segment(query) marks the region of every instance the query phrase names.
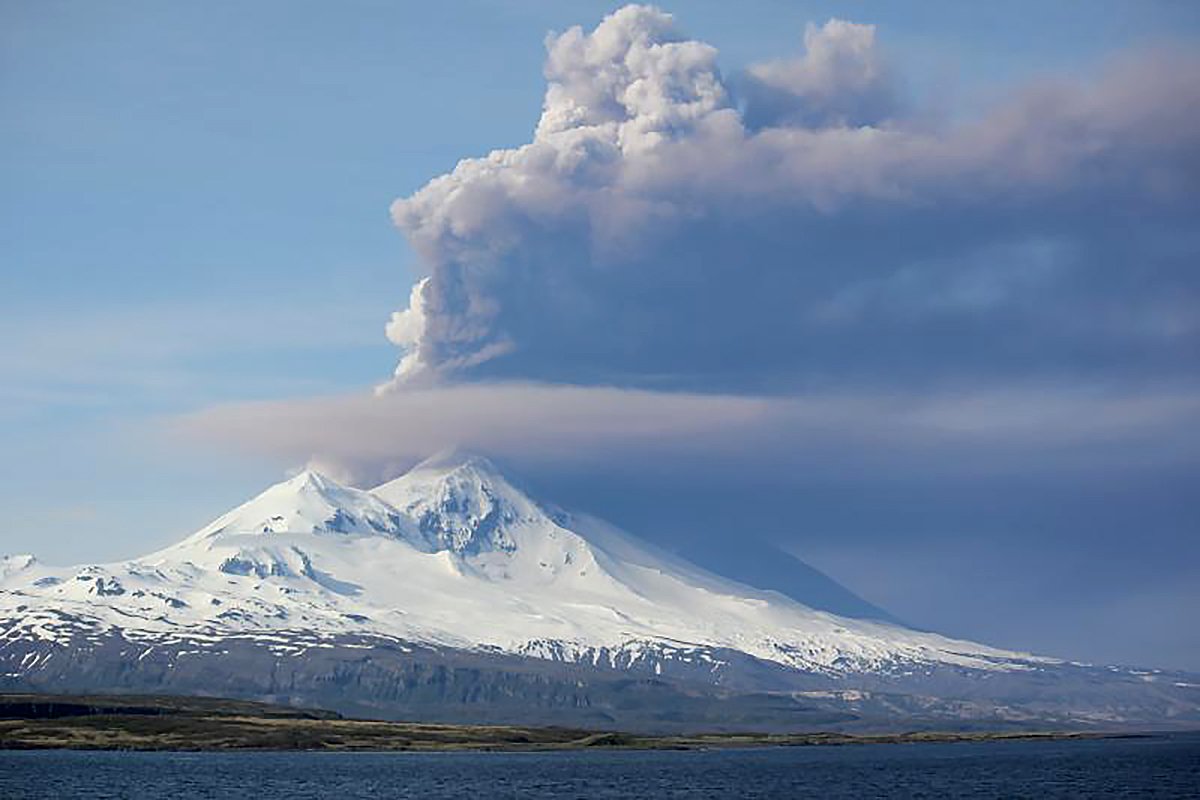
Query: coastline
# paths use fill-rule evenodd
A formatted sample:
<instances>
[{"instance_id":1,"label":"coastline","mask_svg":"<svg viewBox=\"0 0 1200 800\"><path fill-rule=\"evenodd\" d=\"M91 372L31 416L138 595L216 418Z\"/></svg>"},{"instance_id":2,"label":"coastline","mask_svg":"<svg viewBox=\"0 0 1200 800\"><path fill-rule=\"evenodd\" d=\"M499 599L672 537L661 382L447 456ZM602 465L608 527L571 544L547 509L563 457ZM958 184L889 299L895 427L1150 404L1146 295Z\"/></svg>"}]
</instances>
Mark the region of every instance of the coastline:
<instances>
[{"instance_id":1,"label":"coastline","mask_svg":"<svg viewBox=\"0 0 1200 800\"><path fill-rule=\"evenodd\" d=\"M880 744L1070 740L1141 737L1154 734L1130 732L1032 730L1028 731L930 731L864 734L813 732L777 734L742 732L661 735L553 727L422 723L348 719L329 712L215 698L24 694L0 696L0 750L60 749L142 751L312 751L423 752L452 751L503 752L606 750L688 750Z\"/></svg>"}]
</instances>

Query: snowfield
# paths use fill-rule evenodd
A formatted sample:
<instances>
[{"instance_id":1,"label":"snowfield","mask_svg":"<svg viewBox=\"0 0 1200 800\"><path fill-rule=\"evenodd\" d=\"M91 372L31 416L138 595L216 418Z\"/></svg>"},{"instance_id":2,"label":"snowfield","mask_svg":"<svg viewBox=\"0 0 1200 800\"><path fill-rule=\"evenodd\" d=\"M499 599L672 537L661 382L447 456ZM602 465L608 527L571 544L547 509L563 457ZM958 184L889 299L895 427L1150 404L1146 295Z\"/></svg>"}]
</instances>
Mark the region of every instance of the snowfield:
<instances>
[{"instance_id":1,"label":"snowfield","mask_svg":"<svg viewBox=\"0 0 1200 800\"><path fill-rule=\"evenodd\" d=\"M0 561L0 616L20 621L4 635L59 641L86 627L98 632L119 630L127 639L146 643L215 642L228 635L263 640L373 635L403 641L619 667L665 656L703 661L724 648L798 670L832 675L903 671L935 664L1008 673L1060 662L877 622L835 616L774 592L761 591L722 578L660 551L597 519L548 509L517 489L483 458L429 460L401 477L367 492L345 486L310 470L274 486L173 546L128 562L65 568L46 567L27 555Z\"/></svg>"}]
</instances>

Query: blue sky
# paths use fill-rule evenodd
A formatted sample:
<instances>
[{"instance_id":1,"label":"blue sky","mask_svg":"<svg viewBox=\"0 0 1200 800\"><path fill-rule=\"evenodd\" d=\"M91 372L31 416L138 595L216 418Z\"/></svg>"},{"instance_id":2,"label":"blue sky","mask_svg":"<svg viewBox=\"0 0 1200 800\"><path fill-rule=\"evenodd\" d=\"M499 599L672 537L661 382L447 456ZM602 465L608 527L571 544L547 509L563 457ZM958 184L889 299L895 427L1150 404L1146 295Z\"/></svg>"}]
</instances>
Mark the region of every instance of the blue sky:
<instances>
[{"instance_id":1,"label":"blue sky","mask_svg":"<svg viewBox=\"0 0 1200 800\"><path fill-rule=\"evenodd\" d=\"M461 160L529 142L542 109L546 34L580 24L588 32L616 6L593 3L157 3L0 2L0 285L2 478L0 548L60 563L129 557L178 538L312 456L372 479L416 454L397 448L394 462L367 447L388 437L355 428L357 417L335 398L362 397L389 378L399 356L383 329L433 259L449 257L433 237L420 257L403 235L420 237L444 200L418 190ZM1179 272L1196 259L1193 165L1169 160L1198 151L1186 124L1166 150L1118 152L1098 190L1088 173L1060 193L975 209L868 217L841 215L833 227L807 222L804 244L842 274L863 273L825 298L826 319L868 319L870 327L838 328L815 345L782 323L749 333L739 317L717 338L691 321L722 313L724 265L747 255L764 264L791 252L789 208L752 198L746 220L674 230L666 251L633 240L618 261L663 274L662 283L603 283L586 298L606 334L570 328L574 313L539 317L559 284L486 284L503 308L531 307L498 322L517 354L483 362L449 380L486 387L497 380L662 393L560 423L580 442L612 413L658 431L680 418L675 394L701 397L697 426L731 428L743 447L717 441L699 456L731 467L697 467L685 425L647 459L635 439L557 467L554 452L480 434L480 443L552 497L682 540L715 519L751 525L906 619L953 633L1068 655L1200 668L1200 640L1178 634L1197 602L1198 508L1188 489L1194 466L1195 338L1186 333L1135 344L1107 330L1066 337L1062 321L1127 307L1186 330L1195 289ZM1192 3L691 3L673 6L679 38L712 44L735 105L751 97L755 64L798 57L805 24L836 18L874 25L892 107L862 113L902 115L913 129L970 124L1031 85L1105 80L1104 65L1133 52L1195 51L1200 15ZM328 397L316 424L347 432L343 448L301 437L292 449L252 435ZM586 251L576 227L520 229L516 253L549 251L556 259ZM1146 173L1186 176L1167 202L1133 200L1113 187L1153 156ZM800 285L780 271L752 280L782 300L831 288L828 275ZM832 411L853 407L903 433L890 439ZM388 216L393 200L417 196L403 234ZM915 328L911 320L953 301L958 317ZM690 257L709 278L678 299ZM1105 270L1081 284L1054 281L1095 262ZM1070 193L1085 185L1105 204L1099 216ZM415 449L440 443L404 428L391 432ZM446 343L427 338L432 367L448 364ZM996 294L1020 298L1021 313L989 309ZM1024 333L1037 345L988 333L991 324ZM884 257L908 260L886 275L868 266ZM463 400L462 429L482 424ZM484 231L505 209L484 205ZM1122 228L1121 213L1156 223ZM998 285L995 264L1018 264ZM776 403L806 397L803 412ZM662 346L641 347L647 329ZM788 309L755 313L783 320Z\"/></svg>"}]
</instances>

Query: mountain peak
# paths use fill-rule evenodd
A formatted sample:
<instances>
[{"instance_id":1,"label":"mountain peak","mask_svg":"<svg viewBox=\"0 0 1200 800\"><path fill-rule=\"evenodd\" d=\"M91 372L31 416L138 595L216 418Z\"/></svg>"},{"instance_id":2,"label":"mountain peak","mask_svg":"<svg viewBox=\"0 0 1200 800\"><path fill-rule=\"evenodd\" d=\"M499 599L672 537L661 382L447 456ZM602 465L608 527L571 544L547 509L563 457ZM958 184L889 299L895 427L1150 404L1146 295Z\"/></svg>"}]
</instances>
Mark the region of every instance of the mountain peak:
<instances>
[{"instance_id":1,"label":"mountain peak","mask_svg":"<svg viewBox=\"0 0 1200 800\"><path fill-rule=\"evenodd\" d=\"M504 479L495 465L486 457L474 452L455 447L443 450L421 461L410 470L408 474L421 473L440 473L447 474L459 471L470 471L482 476L495 479Z\"/></svg>"},{"instance_id":2,"label":"mountain peak","mask_svg":"<svg viewBox=\"0 0 1200 800\"><path fill-rule=\"evenodd\" d=\"M313 469L305 469L293 476L268 488L260 494L216 520L193 537L203 539L221 536L252 534L320 534L324 533L405 535L406 529L403 521L393 508L370 493L342 485L331 478Z\"/></svg>"},{"instance_id":3,"label":"mountain peak","mask_svg":"<svg viewBox=\"0 0 1200 800\"><path fill-rule=\"evenodd\" d=\"M435 550L445 549L466 555L490 551L513 552L517 544L512 537L513 523L546 520L546 515L535 502L509 482L488 458L456 449L438 454L420 463L408 472L371 490L371 494L387 502L418 523L419 529Z\"/></svg>"},{"instance_id":4,"label":"mountain peak","mask_svg":"<svg viewBox=\"0 0 1200 800\"><path fill-rule=\"evenodd\" d=\"M276 486L285 486L297 489L311 488L324 491L336 490L344 488L335 481L317 470L310 468L306 468Z\"/></svg>"}]
</instances>

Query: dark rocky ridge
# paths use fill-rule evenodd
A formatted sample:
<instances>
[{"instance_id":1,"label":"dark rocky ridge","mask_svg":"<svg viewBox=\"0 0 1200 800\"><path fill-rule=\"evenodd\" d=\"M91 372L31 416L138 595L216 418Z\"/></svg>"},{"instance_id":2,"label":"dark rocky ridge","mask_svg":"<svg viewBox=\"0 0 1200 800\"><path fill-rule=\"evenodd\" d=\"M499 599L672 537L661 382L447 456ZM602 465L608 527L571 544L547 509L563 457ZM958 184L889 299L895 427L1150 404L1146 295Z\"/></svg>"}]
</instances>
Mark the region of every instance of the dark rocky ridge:
<instances>
[{"instance_id":1,"label":"dark rocky ridge","mask_svg":"<svg viewBox=\"0 0 1200 800\"><path fill-rule=\"evenodd\" d=\"M1058 667L1041 675L1006 673L984 676L945 669L916 674L858 676L854 681L791 670L735 652L709 650L711 661L683 660L666 653L657 661L611 667L474 650L459 650L382 638L322 638L298 633L288 641L233 635L214 641L132 641L117 631L100 632L81 626L67 641L52 642L10 637L0 643L0 691L72 692L236 697L302 707L319 707L356 717L463 724L556 725L581 728L660 733L703 731L884 731L907 730L1120 729L1200 726L1192 709L1196 700L1169 680L1116 682L1101 669ZM19 620L0 620L0 630L19 628ZM1089 707L1088 716L1072 710Z\"/></svg>"}]
</instances>

